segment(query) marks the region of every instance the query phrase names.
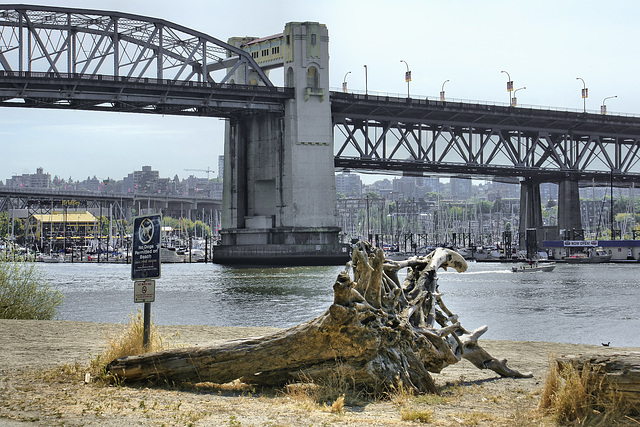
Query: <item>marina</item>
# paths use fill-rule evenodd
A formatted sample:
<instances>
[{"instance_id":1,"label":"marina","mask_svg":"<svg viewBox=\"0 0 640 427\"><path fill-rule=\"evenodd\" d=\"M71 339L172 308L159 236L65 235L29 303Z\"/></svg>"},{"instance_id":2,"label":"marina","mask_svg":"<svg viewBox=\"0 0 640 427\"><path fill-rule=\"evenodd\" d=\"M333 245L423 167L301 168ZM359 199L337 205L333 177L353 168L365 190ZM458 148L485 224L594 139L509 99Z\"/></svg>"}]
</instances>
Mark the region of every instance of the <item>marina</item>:
<instances>
[{"instance_id":1,"label":"marina","mask_svg":"<svg viewBox=\"0 0 640 427\"><path fill-rule=\"evenodd\" d=\"M636 279L640 264L558 264L552 273L526 274L513 274L509 265L493 262L470 262L466 273L439 272L439 289L446 297L448 308L461 316L465 327L472 328L486 325L490 328L483 338L501 340L546 341L598 345L602 342L611 342L611 346L640 346L640 313L637 308L640 292ZM258 267L237 268L208 263L162 265L162 277L156 281L156 301L152 305L152 320L160 325L265 326L286 328L304 322L324 312L333 302L333 283L343 266L266 268ZM38 266L53 288L61 290L65 298L56 318L62 320L114 323L126 322L129 316L142 306L133 302L133 283L130 278L130 266L121 264L96 264L43 263Z\"/></svg>"}]
</instances>

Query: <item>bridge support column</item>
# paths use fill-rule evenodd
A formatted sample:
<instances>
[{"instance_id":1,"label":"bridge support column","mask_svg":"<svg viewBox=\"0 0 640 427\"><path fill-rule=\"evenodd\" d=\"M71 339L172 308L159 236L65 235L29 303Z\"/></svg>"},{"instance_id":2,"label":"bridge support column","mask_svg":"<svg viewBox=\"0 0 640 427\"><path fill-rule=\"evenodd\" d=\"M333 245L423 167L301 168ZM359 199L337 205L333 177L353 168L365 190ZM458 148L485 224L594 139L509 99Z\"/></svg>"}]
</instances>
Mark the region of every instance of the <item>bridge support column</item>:
<instances>
[{"instance_id":1,"label":"bridge support column","mask_svg":"<svg viewBox=\"0 0 640 427\"><path fill-rule=\"evenodd\" d=\"M584 239L584 233L582 228L580 202L578 180L566 180L559 182L558 197L558 227L561 238L568 240L577 239L581 240Z\"/></svg>"},{"instance_id":2,"label":"bridge support column","mask_svg":"<svg viewBox=\"0 0 640 427\"><path fill-rule=\"evenodd\" d=\"M531 178L526 178L521 182L520 197L520 212L519 235L519 249L524 251L526 243L526 230L534 228L537 230L541 230L543 224L542 219L542 211L540 191L540 183ZM540 233L537 233L539 238Z\"/></svg>"},{"instance_id":3,"label":"bridge support column","mask_svg":"<svg viewBox=\"0 0 640 427\"><path fill-rule=\"evenodd\" d=\"M222 244L214 249L214 262L248 264L339 264L348 261L348 249L342 244L337 219L333 146L333 134L329 94L328 57L328 34L325 26L317 23L288 23L285 28L285 54L284 69L286 85L295 88L295 98L285 102L284 117L273 114L243 116L229 121L226 132L222 228L221 232Z\"/></svg>"}]
</instances>

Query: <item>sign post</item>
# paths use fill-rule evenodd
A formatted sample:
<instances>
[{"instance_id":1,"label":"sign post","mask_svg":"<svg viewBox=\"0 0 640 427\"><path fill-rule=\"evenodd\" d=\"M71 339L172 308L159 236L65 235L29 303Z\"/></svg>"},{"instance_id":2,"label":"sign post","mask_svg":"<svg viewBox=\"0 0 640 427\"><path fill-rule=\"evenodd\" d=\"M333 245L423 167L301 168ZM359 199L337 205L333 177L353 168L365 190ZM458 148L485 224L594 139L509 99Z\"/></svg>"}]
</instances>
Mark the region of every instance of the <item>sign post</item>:
<instances>
[{"instance_id":1,"label":"sign post","mask_svg":"<svg viewBox=\"0 0 640 427\"><path fill-rule=\"evenodd\" d=\"M160 278L161 274L160 248L161 246L161 226L162 220L160 214L134 217L132 251L131 276L134 283L134 303L144 303L143 332L143 346L147 348L149 344L150 326L150 318L151 302L155 302L155 279Z\"/></svg>"}]
</instances>

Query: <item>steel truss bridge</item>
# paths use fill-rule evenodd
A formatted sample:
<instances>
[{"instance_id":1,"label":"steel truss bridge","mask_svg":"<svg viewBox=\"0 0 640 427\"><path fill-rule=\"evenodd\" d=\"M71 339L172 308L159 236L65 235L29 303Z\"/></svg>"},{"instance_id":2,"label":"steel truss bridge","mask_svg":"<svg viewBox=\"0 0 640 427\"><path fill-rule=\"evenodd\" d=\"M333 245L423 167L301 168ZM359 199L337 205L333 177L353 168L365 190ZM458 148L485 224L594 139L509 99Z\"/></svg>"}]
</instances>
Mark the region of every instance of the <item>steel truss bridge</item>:
<instances>
[{"instance_id":1,"label":"steel truss bridge","mask_svg":"<svg viewBox=\"0 0 640 427\"><path fill-rule=\"evenodd\" d=\"M634 117L601 115L549 110L377 96L332 92L331 97L336 149L335 166L349 169L392 170L413 173L434 173L534 178L540 181L559 181L569 179L609 182L613 178L616 183L640 182L640 118Z\"/></svg>"},{"instance_id":2,"label":"steel truss bridge","mask_svg":"<svg viewBox=\"0 0 640 427\"><path fill-rule=\"evenodd\" d=\"M102 193L86 191L56 190L50 190L39 188L0 188L0 212L15 210L24 210L30 213L47 213L68 208L99 209L107 209L112 208L116 219L131 220L131 209L135 208L138 212L150 208L154 213L161 209L169 216L175 215L183 212L198 217L201 210L212 211L219 211L221 207L221 200L189 196L146 194L141 193L137 194Z\"/></svg>"},{"instance_id":3,"label":"steel truss bridge","mask_svg":"<svg viewBox=\"0 0 640 427\"><path fill-rule=\"evenodd\" d=\"M117 12L27 5L0 5L0 105L14 107L60 108L128 112L227 117L254 111L282 113L282 100L290 98L292 89L275 87L249 53L208 35L164 20ZM234 84L233 77L237 72L244 73L247 82L252 78L256 84L249 86Z\"/></svg>"},{"instance_id":4,"label":"steel truss bridge","mask_svg":"<svg viewBox=\"0 0 640 427\"><path fill-rule=\"evenodd\" d=\"M0 5L0 106L73 109L219 117L226 118L259 113L284 114L284 101L293 97L293 88L276 88L248 52L200 32L164 20L118 12L26 5ZM395 171L414 174L443 174L533 178L542 182L571 179L623 183L640 182L640 118L478 104L387 97L331 92L336 167L375 171ZM236 85L233 76L241 73L255 85Z\"/></svg>"}]
</instances>

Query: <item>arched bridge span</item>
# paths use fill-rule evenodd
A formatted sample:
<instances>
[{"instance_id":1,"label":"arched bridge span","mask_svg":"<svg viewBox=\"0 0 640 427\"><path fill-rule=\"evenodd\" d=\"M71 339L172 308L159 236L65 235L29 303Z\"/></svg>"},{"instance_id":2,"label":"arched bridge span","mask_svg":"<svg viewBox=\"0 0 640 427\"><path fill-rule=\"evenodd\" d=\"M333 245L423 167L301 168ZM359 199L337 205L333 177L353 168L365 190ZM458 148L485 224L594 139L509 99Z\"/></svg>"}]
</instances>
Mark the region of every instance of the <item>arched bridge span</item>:
<instances>
[{"instance_id":1,"label":"arched bridge span","mask_svg":"<svg viewBox=\"0 0 640 427\"><path fill-rule=\"evenodd\" d=\"M283 112L282 101L293 95L289 89L275 87L248 52L208 35L165 20L118 12L28 5L0 5L0 105L18 107L61 108L226 117L252 110ZM240 75L248 85L237 85L233 78Z\"/></svg>"}]
</instances>

